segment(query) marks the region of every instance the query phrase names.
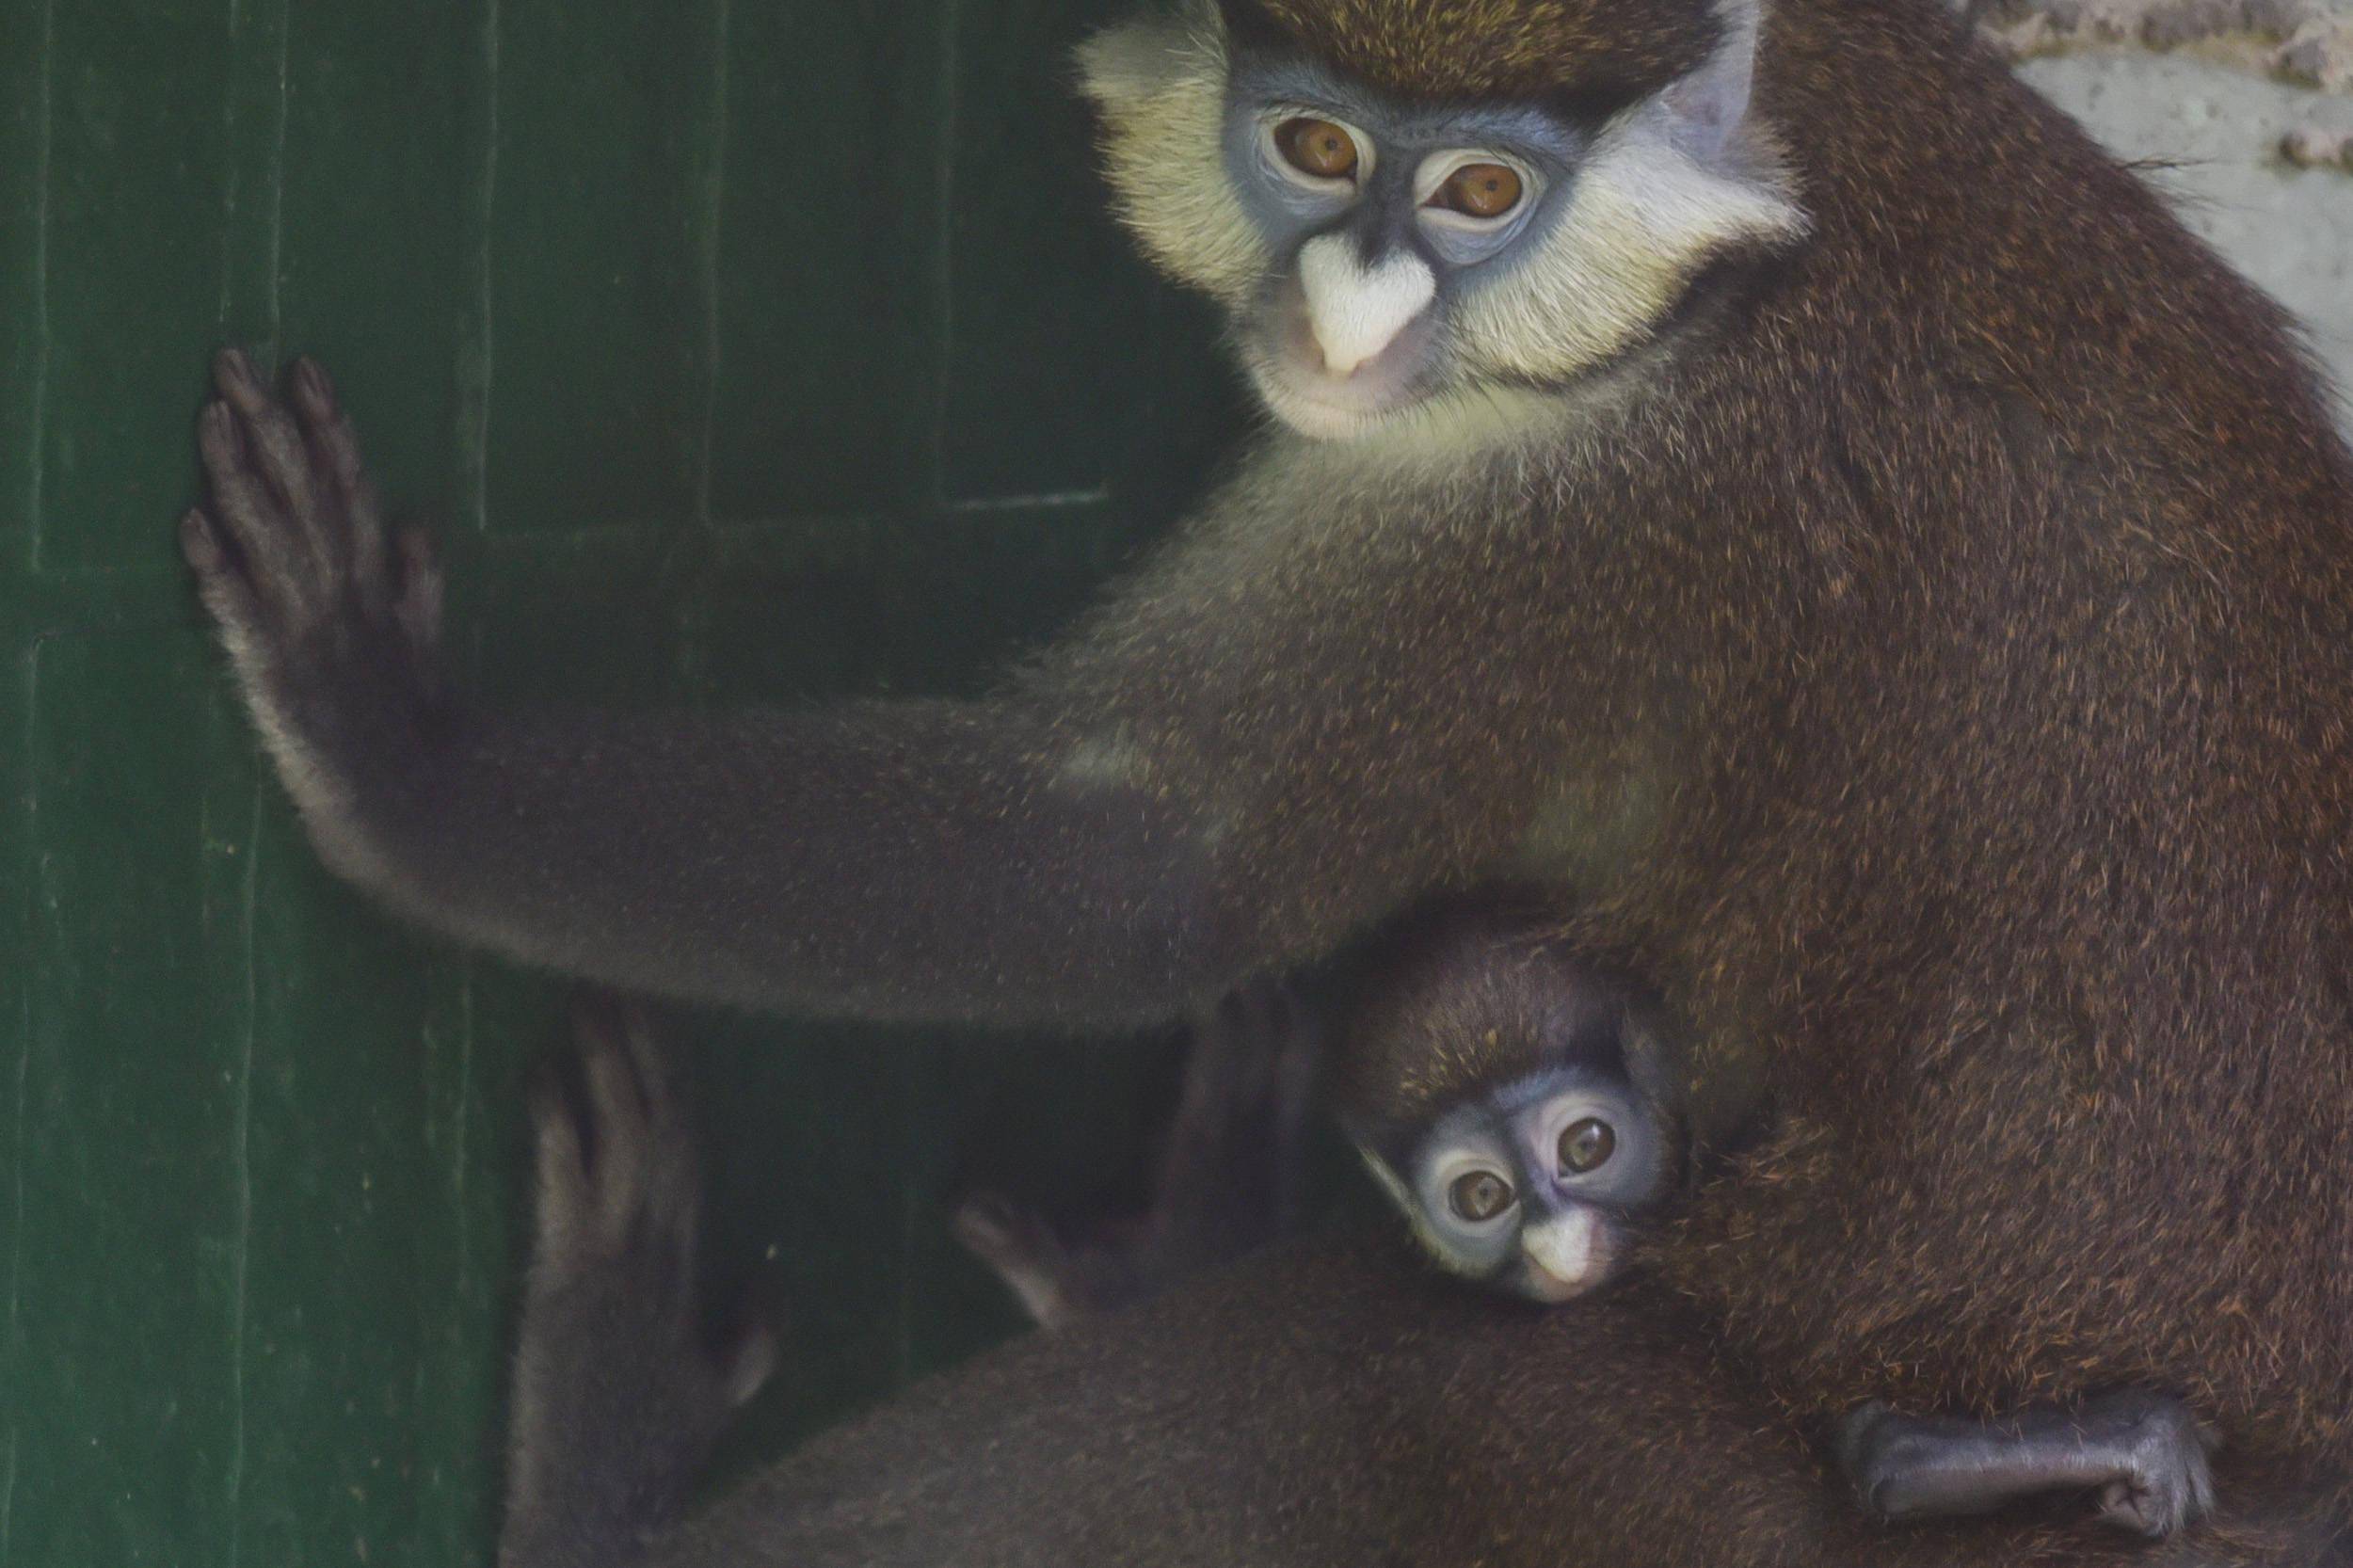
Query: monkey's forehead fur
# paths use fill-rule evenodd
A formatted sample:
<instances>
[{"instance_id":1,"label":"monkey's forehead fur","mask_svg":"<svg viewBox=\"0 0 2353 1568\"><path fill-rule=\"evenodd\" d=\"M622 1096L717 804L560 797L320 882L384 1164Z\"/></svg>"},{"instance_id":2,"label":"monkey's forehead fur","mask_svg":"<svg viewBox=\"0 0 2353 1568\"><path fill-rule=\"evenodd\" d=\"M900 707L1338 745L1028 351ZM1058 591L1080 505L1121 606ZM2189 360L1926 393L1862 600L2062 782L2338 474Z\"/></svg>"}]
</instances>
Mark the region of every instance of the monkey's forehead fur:
<instances>
[{"instance_id":1,"label":"monkey's forehead fur","mask_svg":"<svg viewBox=\"0 0 2353 1568\"><path fill-rule=\"evenodd\" d=\"M1445 101L1577 99L1626 100L1646 94L1691 70L1705 57L1719 29L1705 0L1668 0L1631 8L1618 0L1222 0L1229 24L1243 36L1272 32L1369 84L1401 98Z\"/></svg>"},{"instance_id":2,"label":"monkey's forehead fur","mask_svg":"<svg viewBox=\"0 0 2353 1568\"><path fill-rule=\"evenodd\" d=\"M1536 921L1502 905L1469 910L1443 904L1401 922L1358 953L1352 1000L1338 1020L1340 1048L1330 1083L1337 1109L1353 1133L1379 1141L1402 1129L1426 1126L1451 1107L1503 1082L1572 1060L1597 1067L1624 1071L1629 992L1574 958Z\"/></svg>"}]
</instances>

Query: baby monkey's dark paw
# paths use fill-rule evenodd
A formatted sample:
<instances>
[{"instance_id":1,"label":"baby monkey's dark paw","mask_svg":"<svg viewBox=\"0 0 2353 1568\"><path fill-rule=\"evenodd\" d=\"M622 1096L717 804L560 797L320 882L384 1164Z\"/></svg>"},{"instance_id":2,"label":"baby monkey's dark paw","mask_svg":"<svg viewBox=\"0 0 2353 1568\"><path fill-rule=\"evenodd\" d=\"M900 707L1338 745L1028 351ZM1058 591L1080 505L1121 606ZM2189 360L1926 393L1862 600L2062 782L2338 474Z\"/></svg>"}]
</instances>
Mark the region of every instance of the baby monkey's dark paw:
<instances>
[{"instance_id":1,"label":"baby monkey's dark paw","mask_svg":"<svg viewBox=\"0 0 2353 1568\"><path fill-rule=\"evenodd\" d=\"M693 1136L671 1064L641 1010L595 1000L579 1008L574 1047L552 1061L533 1090L533 1114L538 1200L518 1357L511 1480L519 1520L541 1530L570 1529L569 1516L597 1517L600 1528L647 1528L672 1512L733 1409L759 1389L776 1363L773 1335L760 1325L734 1331L715 1346L706 1331L697 1277L700 1188ZM601 1518L618 1507L631 1517Z\"/></svg>"},{"instance_id":2,"label":"baby monkey's dark paw","mask_svg":"<svg viewBox=\"0 0 2353 1568\"><path fill-rule=\"evenodd\" d=\"M1050 1328L1150 1297L1182 1277L1225 1263L1297 1227L1305 1156L1305 1128L1320 1044L1318 1025L1287 985L1262 981L1237 991L1194 1026L1179 1104L1154 1176L1150 1207L1143 1213L1086 1224L1070 1240L1042 1214L1002 1194L984 1192L966 1200L952 1222L958 1240L1000 1277L1038 1325Z\"/></svg>"},{"instance_id":3,"label":"baby monkey's dark paw","mask_svg":"<svg viewBox=\"0 0 2353 1568\"><path fill-rule=\"evenodd\" d=\"M289 787L333 857L351 799L378 749L413 744L420 723L436 703L442 577L422 532L388 538L376 494L364 472L358 439L324 370L309 359L295 361L282 400L240 350L226 350L213 366L216 396L201 411L199 435L210 503L183 516L181 547L232 662L241 690Z\"/></svg>"},{"instance_id":4,"label":"baby monkey's dark paw","mask_svg":"<svg viewBox=\"0 0 2353 1568\"><path fill-rule=\"evenodd\" d=\"M1848 1419L1839 1434L1838 1460L1868 1509L1891 1520L1945 1517L1987 1512L2029 1496L2067 1491L2089 1493L2101 1521L2153 1539L2170 1535L2211 1512L2214 1497L2209 1458L2216 1442L2179 1400L2145 1390L2124 1389L2096 1397L2074 1410L2035 1409L1994 1421L1904 1416L1882 1404L1865 1405Z\"/></svg>"}]
</instances>

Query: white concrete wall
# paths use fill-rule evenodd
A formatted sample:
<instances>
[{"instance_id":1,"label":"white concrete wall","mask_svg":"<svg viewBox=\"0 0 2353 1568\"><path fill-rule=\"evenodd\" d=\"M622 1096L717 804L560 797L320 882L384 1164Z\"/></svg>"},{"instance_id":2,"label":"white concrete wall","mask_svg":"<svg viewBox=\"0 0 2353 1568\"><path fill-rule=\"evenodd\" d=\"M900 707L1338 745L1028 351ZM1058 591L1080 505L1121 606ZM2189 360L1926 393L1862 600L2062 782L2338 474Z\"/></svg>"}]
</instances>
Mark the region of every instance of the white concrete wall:
<instances>
[{"instance_id":1,"label":"white concrete wall","mask_svg":"<svg viewBox=\"0 0 2353 1568\"><path fill-rule=\"evenodd\" d=\"M1988 21L1987 31L2020 56L2020 75L2072 113L2120 157L2169 164L2144 176L2171 200L2187 224L2304 319L2315 350L2335 375L2349 429L2353 424L2353 0L2035 0Z\"/></svg>"}]
</instances>

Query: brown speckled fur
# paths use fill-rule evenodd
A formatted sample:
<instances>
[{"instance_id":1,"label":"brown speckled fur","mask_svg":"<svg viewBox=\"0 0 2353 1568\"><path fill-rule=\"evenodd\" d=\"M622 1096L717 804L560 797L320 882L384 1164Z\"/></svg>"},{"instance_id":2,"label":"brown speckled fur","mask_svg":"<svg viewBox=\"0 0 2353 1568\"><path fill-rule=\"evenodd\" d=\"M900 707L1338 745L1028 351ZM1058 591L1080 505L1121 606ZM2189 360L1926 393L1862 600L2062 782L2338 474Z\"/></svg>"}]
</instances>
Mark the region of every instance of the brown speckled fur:
<instances>
[{"instance_id":1,"label":"brown speckled fur","mask_svg":"<svg viewBox=\"0 0 2353 1568\"><path fill-rule=\"evenodd\" d=\"M1593 96L1621 101L1655 89L1699 61L1716 30L1704 0L1663 0L1637 10L1610 0L1225 0L1229 16L1245 28L1255 24L1371 84L1409 98L1440 101L1519 100Z\"/></svg>"},{"instance_id":2,"label":"brown speckled fur","mask_svg":"<svg viewBox=\"0 0 2353 1568\"><path fill-rule=\"evenodd\" d=\"M1268 1258L1139 1308L1019 1346L911 1395L744 1486L648 1558L659 1568L2316 1568L2329 1560L2314 1532L2281 1518L2242 1477L2226 1520L2153 1547L2107 1532L2030 1517L1890 1528L1869 1519L1803 1447L1759 1419L1750 1396L1700 1349L1693 1324L1668 1300L1640 1288L1543 1314L1422 1279L1380 1250L1322 1245Z\"/></svg>"}]
</instances>

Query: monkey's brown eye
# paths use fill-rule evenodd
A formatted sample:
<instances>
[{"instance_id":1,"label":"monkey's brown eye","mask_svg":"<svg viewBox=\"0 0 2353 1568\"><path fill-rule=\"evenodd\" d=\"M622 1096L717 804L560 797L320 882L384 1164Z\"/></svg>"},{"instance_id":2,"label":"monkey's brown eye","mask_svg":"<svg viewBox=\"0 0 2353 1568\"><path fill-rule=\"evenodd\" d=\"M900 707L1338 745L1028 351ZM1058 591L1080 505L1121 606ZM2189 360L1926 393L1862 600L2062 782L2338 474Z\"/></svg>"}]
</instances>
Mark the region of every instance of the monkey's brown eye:
<instances>
[{"instance_id":1,"label":"monkey's brown eye","mask_svg":"<svg viewBox=\"0 0 2353 1568\"><path fill-rule=\"evenodd\" d=\"M1284 121L1275 128L1273 138L1285 160L1301 171L1318 179L1343 179L1353 177L1358 165L1358 152L1353 136L1343 127L1327 120L1301 116Z\"/></svg>"},{"instance_id":2,"label":"monkey's brown eye","mask_svg":"<svg viewBox=\"0 0 2353 1568\"><path fill-rule=\"evenodd\" d=\"M1513 1203L1513 1189L1501 1176L1488 1171L1473 1171L1452 1182L1449 1194L1449 1206L1458 1217L1469 1223L1482 1223L1503 1212Z\"/></svg>"},{"instance_id":3,"label":"monkey's brown eye","mask_svg":"<svg viewBox=\"0 0 2353 1568\"><path fill-rule=\"evenodd\" d=\"M1513 210L1523 198L1523 183L1518 173L1504 164L1474 162L1456 169L1431 198L1431 204L1482 219L1499 218Z\"/></svg>"},{"instance_id":4,"label":"monkey's brown eye","mask_svg":"<svg viewBox=\"0 0 2353 1568\"><path fill-rule=\"evenodd\" d=\"M1572 1124L1561 1134L1558 1147L1562 1172L1573 1175L1587 1174L1608 1161L1615 1151L1615 1135L1610 1127L1600 1119L1588 1117Z\"/></svg>"}]
</instances>

